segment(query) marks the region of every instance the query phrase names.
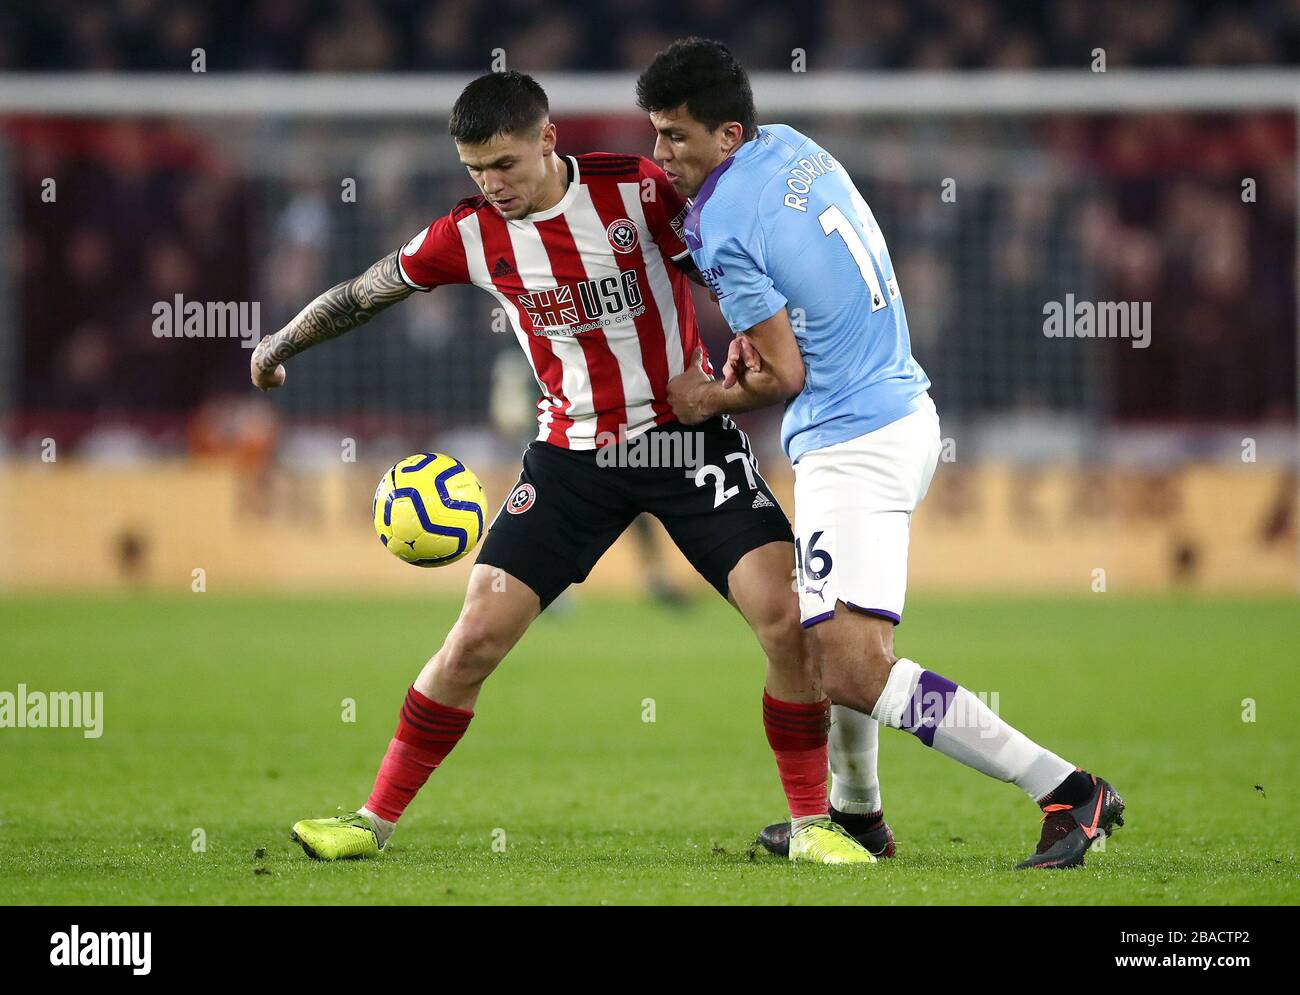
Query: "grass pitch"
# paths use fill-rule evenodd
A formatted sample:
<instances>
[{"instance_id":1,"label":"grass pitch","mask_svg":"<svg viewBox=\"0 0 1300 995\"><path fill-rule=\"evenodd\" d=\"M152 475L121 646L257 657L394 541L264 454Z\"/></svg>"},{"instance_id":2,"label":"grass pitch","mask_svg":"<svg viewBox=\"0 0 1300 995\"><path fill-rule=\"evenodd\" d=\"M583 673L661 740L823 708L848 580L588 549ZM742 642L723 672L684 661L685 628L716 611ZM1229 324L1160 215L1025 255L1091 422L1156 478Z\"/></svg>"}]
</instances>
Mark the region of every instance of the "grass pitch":
<instances>
[{"instance_id":1,"label":"grass pitch","mask_svg":"<svg viewBox=\"0 0 1300 995\"><path fill-rule=\"evenodd\" d=\"M0 901L25 904L488 903L735 903L1296 904L1300 897L1296 840L1300 811L1290 784L1300 766L1300 612L1294 602L1212 602L1200 600L911 600L896 650L996 700L1002 716L1058 753L1110 779L1127 800L1126 826L1078 872L1015 874L1009 869L1037 839L1037 809L1016 789L967 770L894 729L882 731L881 766L886 814L898 837L899 858L864 869L792 867L750 849L755 831L782 814L783 800L760 724L761 661L754 639L731 609L712 596L682 615L630 601L575 600L566 615L542 618L484 689L470 733L409 809L388 851L374 861L313 863L288 838L291 823L362 804L393 728L404 691L455 617L459 604L446 601L280 598L236 600L204 594L180 598L37 598L0 601L0 691L103 690L104 735L88 740L76 729L0 729Z\"/></svg>"}]
</instances>

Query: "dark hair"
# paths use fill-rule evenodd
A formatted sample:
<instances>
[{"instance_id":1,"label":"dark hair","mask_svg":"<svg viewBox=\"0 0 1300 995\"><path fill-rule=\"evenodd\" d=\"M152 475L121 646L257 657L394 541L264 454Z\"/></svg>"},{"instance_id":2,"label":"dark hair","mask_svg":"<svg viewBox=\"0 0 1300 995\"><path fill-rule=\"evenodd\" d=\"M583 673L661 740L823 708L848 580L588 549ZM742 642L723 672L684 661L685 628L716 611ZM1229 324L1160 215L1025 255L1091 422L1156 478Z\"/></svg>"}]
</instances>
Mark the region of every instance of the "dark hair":
<instances>
[{"instance_id":1,"label":"dark hair","mask_svg":"<svg viewBox=\"0 0 1300 995\"><path fill-rule=\"evenodd\" d=\"M747 74L729 49L720 42L693 36L676 42L656 56L651 64L639 77L636 88L638 106L649 112L671 110L684 104L691 116L711 130L735 120L741 124L745 141L756 135L756 114L751 86Z\"/></svg>"},{"instance_id":2,"label":"dark hair","mask_svg":"<svg viewBox=\"0 0 1300 995\"><path fill-rule=\"evenodd\" d=\"M517 134L539 124L550 113L546 92L531 76L514 71L483 75L467 85L455 102L449 120L449 132L456 142L464 144L481 144L499 135Z\"/></svg>"}]
</instances>

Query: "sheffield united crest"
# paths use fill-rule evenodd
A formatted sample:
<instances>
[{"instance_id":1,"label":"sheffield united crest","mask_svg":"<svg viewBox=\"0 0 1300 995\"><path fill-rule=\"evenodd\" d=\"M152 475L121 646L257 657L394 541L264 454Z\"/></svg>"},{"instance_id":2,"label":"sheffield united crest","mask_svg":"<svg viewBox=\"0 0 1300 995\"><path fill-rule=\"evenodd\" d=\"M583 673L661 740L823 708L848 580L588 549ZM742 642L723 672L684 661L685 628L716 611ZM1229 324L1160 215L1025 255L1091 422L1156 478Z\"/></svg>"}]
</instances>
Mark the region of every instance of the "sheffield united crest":
<instances>
[{"instance_id":1,"label":"sheffield united crest","mask_svg":"<svg viewBox=\"0 0 1300 995\"><path fill-rule=\"evenodd\" d=\"M638 231L634 223L628 219L622 218L611 223L607 229L607 237L610 244L617 253L625 254L634 251L637 247L639 239Z\"/></svg>"}]
</instances>

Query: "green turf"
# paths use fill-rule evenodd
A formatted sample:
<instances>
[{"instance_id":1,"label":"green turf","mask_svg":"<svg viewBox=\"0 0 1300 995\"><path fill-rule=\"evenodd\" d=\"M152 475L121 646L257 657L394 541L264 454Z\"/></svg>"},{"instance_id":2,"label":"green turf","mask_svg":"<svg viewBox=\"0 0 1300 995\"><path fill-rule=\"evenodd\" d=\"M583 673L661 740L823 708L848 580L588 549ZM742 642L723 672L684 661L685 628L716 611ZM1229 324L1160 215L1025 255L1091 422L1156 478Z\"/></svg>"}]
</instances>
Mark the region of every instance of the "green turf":
<instances>
[{"instance_id":1,"label":"green turf","mask_svg":"<svg viewBox=\"0 0 1300 995\"><path fill-rule=\"evenodd\" d=\"M310 861L287 838L291 822L360 805L388 740L404 690L456 615L455 603L321 598L239 600L196 594L186 598L22 599L0 602L0 690L103 690L105 735L89 741L76 730L0 730L0 901L11 903L1099 903L1296 903L1300 898L1295 841L1300 813L1290 783L1299 768L1300 612L1294 602L1124 601L1108 596L1072 601L912 601L897 650L977 691L998 692L1001 716L1071 760L1106 775L1126 797L1128 823L1081 872L1014 874L1009 869L1037 839L1037 811L1019 791L963 768L896 730L883 731L881 764L886 812L899 840L899 858L867 868L794 867L748 851L756 829L782 812L782 798L760 724L761 667L753 639L729 608L710 598L683 615L622 601L575 600L566 616L542 618L485 688L471 732L409 810L388 852L374 860L325 865ZM356 699L356 722L340 720L344 698ZM1257 702L1257 722L1241 721L1245 698ZM645 698L654 699L655 723L641 721ZM206 852L192 850L193 830L206 832ZM506 852L493 850L494 830L505 831Z\"/></svg>"}]
</instances>

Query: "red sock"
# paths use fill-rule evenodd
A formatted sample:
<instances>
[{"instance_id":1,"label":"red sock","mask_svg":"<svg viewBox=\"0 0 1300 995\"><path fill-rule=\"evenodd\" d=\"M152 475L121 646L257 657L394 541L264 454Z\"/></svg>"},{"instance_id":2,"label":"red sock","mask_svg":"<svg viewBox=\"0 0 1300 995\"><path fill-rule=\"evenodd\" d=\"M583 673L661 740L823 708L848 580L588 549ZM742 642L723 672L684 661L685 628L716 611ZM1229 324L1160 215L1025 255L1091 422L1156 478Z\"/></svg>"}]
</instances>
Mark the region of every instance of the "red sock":
<instances>
[{"instance_id":1,"label":"red sock","mask_svg":"<svg viewBox=\"0 0 1300 995\"><path fill-rule=\"evenodd\" d=\"M387 821L395 822L432 773L441 763L464 734L474 712L441 705L411 687L399 715L397 729L384 757L366 808Z\"/></svg>"},{"instance_id":2,"label":"red sock","mask_svg":"<svg viewBox=\"0 0 1300 995\"><path fill-rule=\"evenodd\" d=\"M768 741L774 753L780 777L793 818L828 814L829 806L827 794L829 698L816 703L793 703L774 698L765 691L763 698L763 719Z\"/></svg>"}]
</instances>

